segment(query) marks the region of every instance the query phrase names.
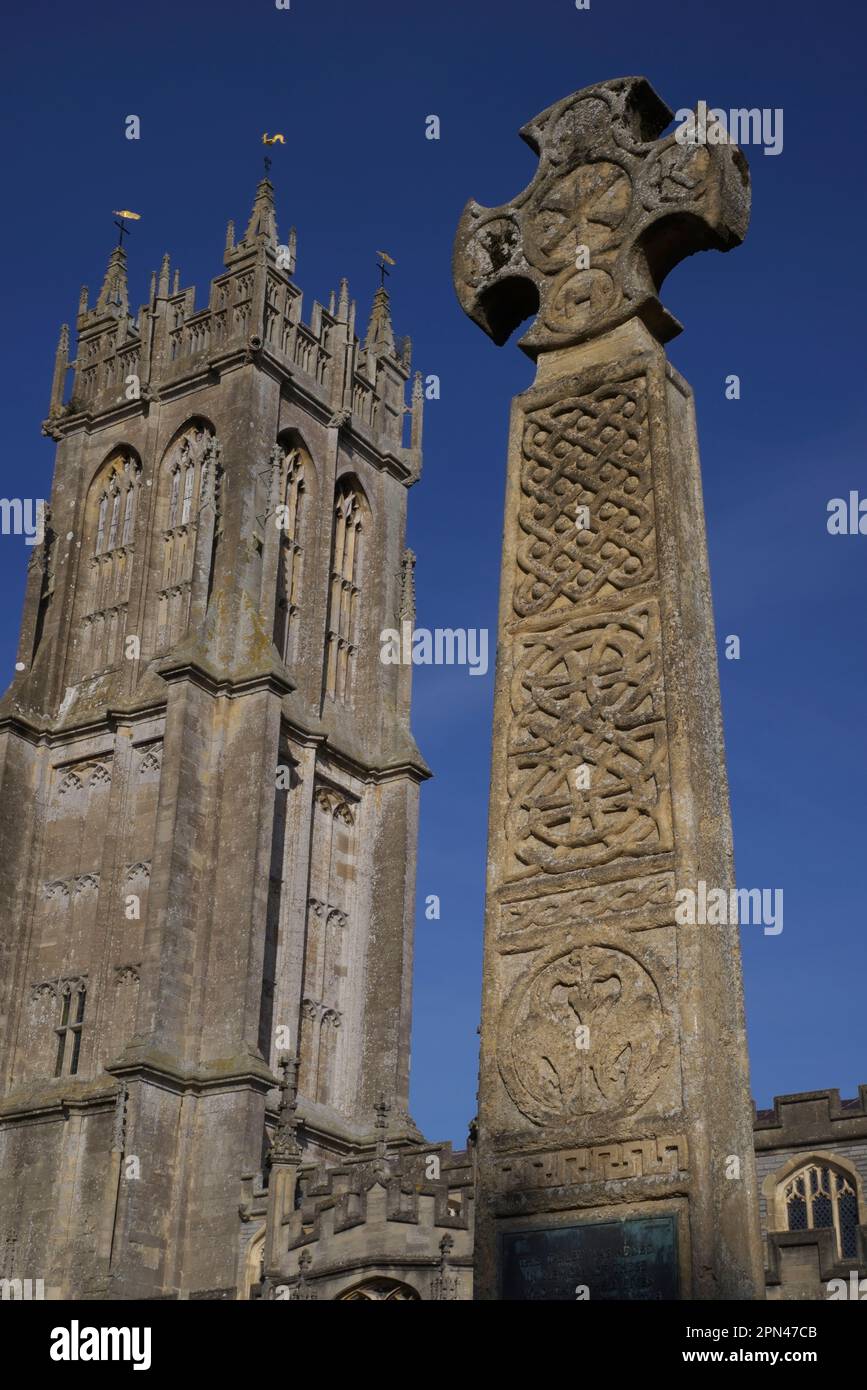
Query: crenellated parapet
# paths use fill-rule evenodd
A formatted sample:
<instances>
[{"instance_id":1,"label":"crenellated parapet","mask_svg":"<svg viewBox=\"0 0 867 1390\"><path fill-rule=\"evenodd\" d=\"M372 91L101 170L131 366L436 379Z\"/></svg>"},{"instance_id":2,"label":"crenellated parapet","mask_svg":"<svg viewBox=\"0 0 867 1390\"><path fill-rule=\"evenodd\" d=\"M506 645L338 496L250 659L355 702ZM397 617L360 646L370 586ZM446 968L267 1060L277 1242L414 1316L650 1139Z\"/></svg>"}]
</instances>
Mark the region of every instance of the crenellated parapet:
<instances>
[{"instance_id":1,"label":"crenellated parapet","mask_svg":"<svg viewBox=\"0 0 867 1390\"><path fill-rule=\"evenodd\" d=\"M278 238L272 184L264 178L258 186L247 231L236 245L231 223L224 253L225 270L211 281L206 306L197 308L195 286L183 287L166 254L159 273L152 276L148 298L134 317L128 310L127 259L122 246L113 250L96 304L90 308L86 288L82 292L76 324L76 357L70 361L68 331L62 333L55 366L46 432L59 439L82 424L146 412L151 402L173 398L253 361L284 381L293 383L300 397L332 418L339 413L382 454L393 454L412 476L419 472L423 394L417 381L407 404L406 387L411 375L411 344L409 338L396 342L391 325L389 297L384 287L377 291L365 341L356 335L356 307L345 279L326 307L315 300L305 322L302 291L293 280L297 258L295 230L284 245ZM64 400L67 369L73 369L72 388Z\"/></svg>"},{"instance_id":2,"label":"crenellated parapet","mask_svg":"<svg viewBox=\"0 0 867 1390\"><path fill-rule=\"evenodd\" d=\"M775 1096L772 1109L756 1110L754 1122L756 1151L772 1151L820 1143L850 1142L867 1139L867 1085L861 1085L857 1097L841 1099L839 1089L832 1089Z\"/></svg>"},{"instance_id":3,"label":"crenellated parapet","mask_svg":"<svg viewBox=\"0 0 867 1390\"><path fill-rule=\"evenodd\" d=\"M433 1144L395 1153L361 1156L336 1165L301 1168L292 1210L283 1217L272 1258L264 1262L259 1297L294 1300L391 1297L430 1300L470 1298L474 1177L472 1151L453 1152L450 1144Z\"/></svg>"},{"instance_id":4,"label":"crenellated parapet","mask_svg":"<svg viewBox=\"0 0 867 1390\"><path fill-rule=\"evenodd\" d=\"M444 1229L467 1230L473 1180L471 1161L466 1151L452 1152L450 1145L431 1145L419 1149L395 1153L384 1160L364 1158L348 1161L339 1166L321 1165L300 1174L298 1186L298 1208L289 1219L289 1249L299 1247L319 1238L325 1212L334 1213L329 1223L331 1231L342 1231L367 1221L369 1195L377 1187L385 1192L385 1216L387 1221L419 1224L424 1207L429 1208L435 1225Z\"/></svg>"}]
</instances>

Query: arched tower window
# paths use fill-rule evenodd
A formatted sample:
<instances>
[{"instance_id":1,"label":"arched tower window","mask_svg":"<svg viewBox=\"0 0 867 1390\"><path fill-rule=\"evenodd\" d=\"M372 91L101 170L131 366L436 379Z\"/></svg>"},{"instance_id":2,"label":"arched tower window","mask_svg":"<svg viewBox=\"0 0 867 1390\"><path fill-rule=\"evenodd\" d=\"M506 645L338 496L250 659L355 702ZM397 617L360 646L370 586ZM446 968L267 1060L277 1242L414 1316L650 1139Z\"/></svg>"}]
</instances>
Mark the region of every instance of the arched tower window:
<instances>
[{"instance_id":1,"label":"arched tower window","mask_svg":"<svg viewBox=\"0 0 867 1390\"><path fill-rule=\"evenodd\" d=\"M192 421L181 433L170 447L162 466L159 531L161 553L155 650L157 654L166 652L182 638L188 626L200 506L204 502L203 481L209 478L211 487L216 488L216 443L212 429L203 421Z\"/></svg>"},{"instance_id":2,"label":"arched tower window","mask_svg":"<svg viewBox=\"0 0 867 1390\"><path fill-rule=\"evenodd\" d=\"M785 1210L787 1230L794 1231L833 1229L838 1256L847 1259L857 1258L858 1198L854 1179L844 1171L826 1162L813 1160L798 1169L783 1181L781 1195Z\"/></svg>"},{"instance_id":3,"label":"arched tower window","mask_svg":"<svg viewBox=\"0 0 867 1390\"><path fill-rule=\"evenodd\" d=\"M361 580L363 563L362 544L363 508L359 490L349 479L338 484L335 502L324 681L325 694L344 702L351 700L354 670L359 641Z\"/></svg>"},{"instance_id":4,"label":"arched tower window","mask_svg":"<svg viewBox=\"0 0 867 1390\"><path fill-rule=\"evenodd\" d=\"M122 660L134 541L134 522L137 498L141 482L141 465L131 450L120 448L111 455L92 483L85 506L83 551L91 568L83 576L81 587L79 637L76 678L80 680L113 668ZM119 536L121 517L124 525Z\"/></svg>"},{"instance_id":5,"label":"arched tower window","mask_svg":"<svg viewBox=\"0 0 867 1390\"><path fill-rule=\"evenodd\" d=\"M302 450L294 447L285 453L278 445L277 466L281 469L280 494L282 500L278 507L277 522L280 533L280 545L273 639L279 653L287 664L297 653L297 634L303 561L302 529L305 521L308 462Z\"/></svg>"}]
</instances>

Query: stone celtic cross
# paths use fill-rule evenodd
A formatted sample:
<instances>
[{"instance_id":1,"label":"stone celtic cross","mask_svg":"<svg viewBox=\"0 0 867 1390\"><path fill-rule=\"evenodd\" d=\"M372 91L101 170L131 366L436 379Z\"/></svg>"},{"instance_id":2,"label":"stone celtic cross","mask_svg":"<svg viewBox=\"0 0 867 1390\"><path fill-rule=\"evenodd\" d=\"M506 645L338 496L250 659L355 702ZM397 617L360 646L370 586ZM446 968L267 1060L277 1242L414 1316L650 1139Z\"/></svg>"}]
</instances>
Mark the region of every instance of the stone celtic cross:
<instances>
[{"instance_id":1,"label":"stone celtic cross","mask_svg":"<svg viewBox=\"0 0 867 1390\"><path fill-rule=\"evenodd\" d=\"M644 78L623 78L582 90L549 108L520 132L540 157L536 177L514 201L490 210L469 202L459 225L453 273L462 308L499 344L530 317L519 344L538 364L535 384L512 403L495 705L481 1050L476 1281L481 1298L574 1298L578 1286L593 1298L754 1298L763 1288L737 927L676 926L675 893L700 881L727 889L733 883L733 863L698 455L691 392L659 346L681 329L658 297L665 274L695 250L734 248L746 233L750 202L747 161L734 145L689 144L666 130L673 115Z\"/></svg>"},{"instance_id":2,"label":"stone celtic cross","mask_svg":"<svg viewBox=\"0 0 867 1390\"><path fill-rule=\"evenodd\" d=\"M488 210L471 200L462 217L455 246L454 278L462 308L500 345L531 312L539 316L519 344L532 356L588 341L637 316L662 343L680 331L681 327L660 303L657 291L668 272L686 256L703 249L727 250L741 242L749 221L750 189L747 162L734 145L688 143L675 133L658 140L673 114L644 78L625 78L588 88L553 105L522 129L521 135L539 157L539 167L530 185L510 203Z\"/></svg>"}]
</instances>

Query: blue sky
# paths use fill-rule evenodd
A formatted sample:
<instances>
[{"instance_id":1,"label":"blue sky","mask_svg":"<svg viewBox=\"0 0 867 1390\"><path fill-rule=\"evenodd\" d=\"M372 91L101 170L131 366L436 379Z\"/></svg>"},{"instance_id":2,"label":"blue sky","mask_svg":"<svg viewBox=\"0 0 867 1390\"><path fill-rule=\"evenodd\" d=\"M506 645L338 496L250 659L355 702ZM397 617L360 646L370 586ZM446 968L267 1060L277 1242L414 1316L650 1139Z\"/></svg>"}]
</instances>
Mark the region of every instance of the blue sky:
<instances>
[{"instance_id":1,"label":"blue sky","mask_svg":"<svg viewBox=\"0 0 867 1390\"><path fill-rule=\"evenodd\" d=\"M129 246L133 303L138 306L165 249L204 302L208 279L219 271L227 218L245 219L261 167L261 131L287 134L273 161L281 230L299 227L298 279L308 307L346 276L365 316L375 287L374 250L384 246L398 261L391 283L396 331L413 335L417 366L442 378L442 399L427 406L424 479L410 496L410 543L416 551L419 625L495 628L508 401L531 381L532 365L512 343L498 350L459 311L448 267L455 226L468 196L490 205L509 199L533 177L534 157L515 133L531 117L572 90L620 75L645 74L673 109L694 104L784 108L784 151L773 158L752 147L753 220L745 245L729 256L701 254L674 270L662 297L687 330L668 351L696 392L717 630L741 636L741 660L720 663L739 884L785 890L785 931L775 938L745 927L744 958L753 1091L760 1106L777 1093L837 1086L846 1095L867 1078L864 1019L865 738L867 538L827 535L827 500L866 488L864 349L863 11L855 4L737 0L724 6L597 0L580 13L571 0L451 0L411 5L393 0L293 0L287 12L267 0L121 4L93 0L84 7L49 3L8 13L2 107L7 206L2 225L5 331L1 336L4 401L0 496L48 496L54 446L41 436L59 323L74 318L81 283L98 288L113 239L111 208L142 211ZM430 1137L463 1141L475 1101L492 681L460 668L421 667L415 673L414 731L436 777L422 794L413 1057L413 1113ZM0 537L0 672L12 674L28 550L21 537ZM141 141L124 139L124 117L141 116ZM724 399L726 374L741 376L741 400ZM425 895L441 897L441 920L424 919ZM425 140L425 116L440 116L441 140Z\"/></svg>"}]
</instances>

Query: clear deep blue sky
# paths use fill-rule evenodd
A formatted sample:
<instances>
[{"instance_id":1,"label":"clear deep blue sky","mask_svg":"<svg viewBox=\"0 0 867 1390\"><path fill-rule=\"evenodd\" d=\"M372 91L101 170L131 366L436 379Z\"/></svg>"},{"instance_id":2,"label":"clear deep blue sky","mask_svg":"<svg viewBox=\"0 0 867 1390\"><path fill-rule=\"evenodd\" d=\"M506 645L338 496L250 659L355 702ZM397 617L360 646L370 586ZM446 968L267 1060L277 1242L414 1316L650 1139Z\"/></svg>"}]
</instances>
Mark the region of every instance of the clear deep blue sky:
<instances>
[{"instance_id":1,"label":"clear deep blue sky","mask_svg":"<svg viewBox=\"0 0 867 1390\"><path fill-rule=\"evenodd\" d=\"M727 257L707 252L674 270L662 298L686 329L668 351L696 391L717 630L741 636L741 661L720 663L739 884L785 890L784 933L742 929L753 1090L760 1107L778 1093L837 1086L846 1095L867 1078L865 1047L865 742L867 537L829 537L825 523L828 498L867 490L864 311L864 14L857 2L677 4L670 0L597 0L583 13L569 0L357 0L293 0L285 13L268 0L89 2L8 11L2 100L5 167L3 381L5 389L0 496L48 496L54 445L41 436L59 322L73 321L82 282L97 291L114 236L110 210L126 206L144 214L129 243L132 301L138 306L165 249L205 302L208 278L219 272L227 218L246 219L261 164L261 132L285 132L273 169L281 231L298 224L298 277L308 309L346 274L365 318L375 285L374 250L384 247L399 261L391 282L396 330L413 335L417 366L442 378L442 400L427 406L424 479L410 494L409 542L416 551L420 626L482 627L495 631L508 400L530 382L533 367L512 343L498 350L459 311L448 264L455 224L469 195L491 205L510 198L533 176L534 158L515 133L525 121L572 90L619 75L645 74L670 106L783 107L784 151L774 158L752 148L753 220L745 245ZM463 1141L475 1104L492 678L432 666L415 672L414 733L437 778L422 790L413 1060L413 1113L430 1137ZM12 674L28 549L20 537L0 537L0 672ZM742 400L724 399L726 374L741 375ZM441 921L424 919L424 896L441 896ZM124 117L141 116L141 141L124 139ZM423 138L429 113L442 121L439 143Z\"/></svg>"}]
</instances>

